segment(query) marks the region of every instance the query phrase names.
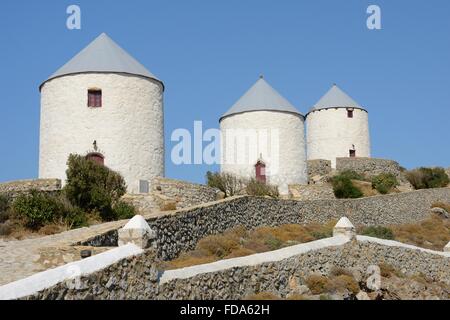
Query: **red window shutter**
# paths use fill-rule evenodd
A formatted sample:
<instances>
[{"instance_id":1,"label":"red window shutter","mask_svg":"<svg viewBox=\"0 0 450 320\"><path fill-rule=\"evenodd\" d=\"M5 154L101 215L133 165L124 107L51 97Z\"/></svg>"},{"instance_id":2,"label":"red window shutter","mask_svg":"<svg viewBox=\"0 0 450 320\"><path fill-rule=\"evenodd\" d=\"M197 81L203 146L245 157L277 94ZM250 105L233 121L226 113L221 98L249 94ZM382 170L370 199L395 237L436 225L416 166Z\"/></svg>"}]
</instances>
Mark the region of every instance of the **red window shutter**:
<instances>
[{"instance_id":1,"label":"red window shutter","mask_svg":"<svg viewBox=\"0 0 450 320\"><path fill-rule=\"evenodd\" d=\"M102 91L100 90L88 90L88 107L102 107Z\"/></svg>"},{"instance_id":2,"label":"red window shutter","mask_svg":"<svg viewBox=\"0 0 450 320\"><path fill-rule=\"evenodd\" d=\"M266 176L265 167L266 167L264 163L260 161L259 160L255 166L256 176L256 180L263 183L266 183Z\"/></svg>"}]
</instances>

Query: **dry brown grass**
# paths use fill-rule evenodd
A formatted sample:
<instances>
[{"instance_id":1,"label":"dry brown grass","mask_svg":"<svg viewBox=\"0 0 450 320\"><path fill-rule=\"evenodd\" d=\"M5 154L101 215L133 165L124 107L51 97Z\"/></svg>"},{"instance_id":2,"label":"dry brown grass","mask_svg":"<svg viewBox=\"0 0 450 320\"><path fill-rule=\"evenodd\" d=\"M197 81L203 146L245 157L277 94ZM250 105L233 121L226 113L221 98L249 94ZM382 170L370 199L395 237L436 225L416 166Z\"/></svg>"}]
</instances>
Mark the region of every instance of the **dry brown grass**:
<instances>
[{"instance_id":1,"label":"dry brown grass","mask_svg":"<svg viewBox=\"0 0 450 320\"><path fill-rule=\"evenodd\" d=\"M396 240L402 242L429 249L441 251L450 240L450 220L442 218L436 215L433 215L428 218L418 223L393 226L391 228L394 234Z\"/></svg>"},{"instance_id":2,"label":"dry brown grass","mask_svg":"<svg viewBox=\"0 0 450 320\"><path fill-rule=\"evenodd\" d=\"M329 278L325 277L326 276L311 274L313 275L311 275L305 279L306 284L312 293L316 295L324 293L329 291L332 286Z\"/></svg>"},{"instance_id":3,"label":"dry brown grass","mask_svg":"<svg viewBox=\"0 0 450 320\"><path fill-rule=\"evenodd\" d=\"M313 274L305 279L306 284L313 294L319 294L337 292L348 291L356 295L360 290L359 284L350 273L346 270L345 274L340 274L336 276L331 275L327 276Z\"/></svg>"},{"instance_id":4,"label":"dry brown grass","mask_svg":"<svg viewBox=\"0 0 450 320\"><path fill-rule=\"evenodd\" d=\"M199 241L195 250L184 253L178 258L167 263L167 268L172 269L179 268L226 259L240 257L263 252L275 250L284 247L307 242L322 238L331 236L333 227L337 222L334 220L324 224L309 224L304 226L292 224L283 225L278 227L262 227L249 231L242 227L238 227L219 235L212 235L204 238Z\"/></svg>"},{"instance_id":5,"label":"dry brown grass","mask_svg":"<svg viewBox=\"0 0 450 320\"><path fill-rule=\"evenodd\" d=\"M449 213L450 213L450 203L438 202L436 202L432 204L432 208L441 208L445 210Z\"/></svg>"},{"instance_id":6,"label":"dry brown grass","mask_svg":"<svg viewBox=\"0 0 450 320\"><path fill-rule=\"evenodd\" d=\"M278 296L270 292L259 292L261 293L253 294L249 295L242 300L280 300L282 299Z\"/></svg>"},{"instance_id":7,"label":"dry brown grass","mask_svg":"<svg viewBox=\"0 0 450 320\"><path fill-rule=\"evenodd\" d=\"M163 211L172 211L177 210L176 203L174 202L167 202L169 203L165 203L161 205L160 210Z\"/></svg>"},{"instance_id":8,"label":"dry brown grass","mask_svg":"<svg viewBox=\"0 0 450 320\"><path fill-rule=\"evenodd\" d=\"M380 194L377 190L372 187L372 183L370 182L358 180L351 180L354 186L358 188L362 191L364 197L366 197L375 196Z\"/></svg>"}]
</instances>

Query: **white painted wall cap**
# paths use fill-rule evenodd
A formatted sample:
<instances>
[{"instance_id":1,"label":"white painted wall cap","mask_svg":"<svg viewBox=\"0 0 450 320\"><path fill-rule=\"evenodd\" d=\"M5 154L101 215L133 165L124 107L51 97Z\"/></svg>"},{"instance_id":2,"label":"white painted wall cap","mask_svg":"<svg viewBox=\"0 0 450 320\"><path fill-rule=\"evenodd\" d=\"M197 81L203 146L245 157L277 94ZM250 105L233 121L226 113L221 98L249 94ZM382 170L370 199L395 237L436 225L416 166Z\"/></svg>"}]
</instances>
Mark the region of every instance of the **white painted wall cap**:
<instances>
[{"instance_id":1,"label":"white painted wall cap","mask_svg":"<svg viewBox=\"0 0 450 320\"><path fill-rule=\"evenodd\" d=\"M151 231L151 229L144 217L140 215L136 215L122 228L125 229L140 229L147 230Z\"/></svg>"},{"instance_id":2,"label":"white painted wall cap","mask_svg":"<svg viewBox=\"0 0 450 320\"><path fill-rule=\"evenodd\" d=\"M342 217L335 226L335 228L354 228L354 226L347 217Z\"/></svg>"}]
</instances>

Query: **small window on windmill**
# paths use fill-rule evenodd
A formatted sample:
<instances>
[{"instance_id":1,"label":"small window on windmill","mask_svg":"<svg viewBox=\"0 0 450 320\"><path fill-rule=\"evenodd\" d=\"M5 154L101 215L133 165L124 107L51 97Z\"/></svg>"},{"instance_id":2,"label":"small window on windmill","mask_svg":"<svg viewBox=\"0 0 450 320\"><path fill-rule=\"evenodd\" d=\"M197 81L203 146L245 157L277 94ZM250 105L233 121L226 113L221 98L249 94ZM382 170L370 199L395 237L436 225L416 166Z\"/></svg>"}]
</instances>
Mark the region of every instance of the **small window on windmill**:
<instances>
[{"instance_id":1,"label":"small window on windmill","mask_svg":"<svg viewBox=\"0 0 450 320\"><path fill-rule=\"evenodd\" d=\"M145 194L149 193L149 181L145 180L139 180L139 193Z\"/></svg>"},{"instance_id":2,"label":"small window on windmill","mask_svg":"<svg viewBox=\"0 0 450 320\"><path fill-rule=\"evenodd\" d=\"M356 157L356 151L357 150L351 149L349 151L349 156L352 158Z\"/></svg>"},{"instance_id":3,"label":"small window on windmill","mask_svg":"<svg viewBox=\"0 0 450 320\"><path fill-rule=\"evenodd\" d=\"M353 113L354 109L349 109L351 108L347 109L347 117L349 118L353 118Z\"/></svg>"},{"instance_id":4,"label":"small window on windmill","mask_svg":"<svg viewBox=\"0 0 450 320\"><path fill-rule=\"evenodd\" d=\"M102 106L102 91L101 89L93 88L88 90L88 107L95 108L103 107Z\"/></svg>"}]
</instances>

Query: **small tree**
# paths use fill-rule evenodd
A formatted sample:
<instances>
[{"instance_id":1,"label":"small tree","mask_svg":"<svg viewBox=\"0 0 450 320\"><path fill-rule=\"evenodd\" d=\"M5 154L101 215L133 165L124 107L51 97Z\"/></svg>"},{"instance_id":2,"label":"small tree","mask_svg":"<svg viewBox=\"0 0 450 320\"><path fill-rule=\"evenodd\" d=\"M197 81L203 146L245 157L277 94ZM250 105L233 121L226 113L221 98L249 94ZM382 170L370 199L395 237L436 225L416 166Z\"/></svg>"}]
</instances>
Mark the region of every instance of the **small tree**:
<instances>
[{"instance_id":1,"label":"small tree","mask_svg":"<svg viewBox=\"0 0 450 320\"><path fill-rule=\"evenodd\" d=\"M250 179L246 184L246 190L248 195L257 196L268 196L274 198L279 198L279 192L277 187L272 185L266 184L255 179Z\"/></svg>"},{"instance_id":2,"label":"small tree","mask_svg":"<svg viewBox=\"0 0 450 320\"><path fill-rule=\"evenodd\" d=\"M121 196L125 195L126 189L126 185L124 179L119 173L115 172L104 166L79 155L75 155L71 154L67 162L68 168L66 172L67 176L67 180L64 189L65 194L71 203L87 211L98 211L103 220L115 220L117 217L113 209L118 202ZM123 207L119 206L122 212Z\"/></svg>"},{"instance_id":3,"label":"small tree","mask_svg":"<svg viewBox=\"0 0 450 320\"><path fill-rule=\"evenodd\" d=\"M227 198L235 195L244 188L244 184L243 180L230 173L213 173L208 171L206 175L207 185L211 187L216 188L223 192Z\"/></svg>"}]
</instances>

